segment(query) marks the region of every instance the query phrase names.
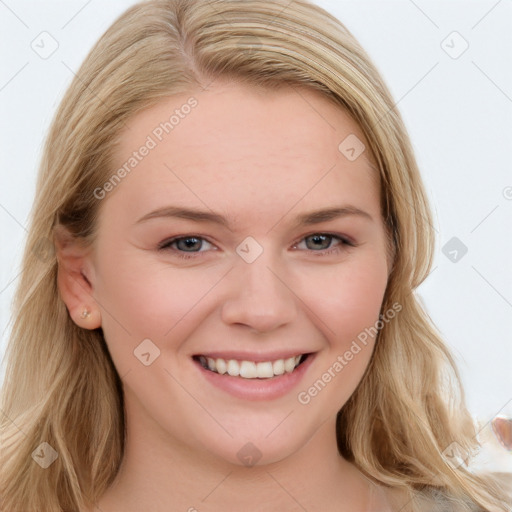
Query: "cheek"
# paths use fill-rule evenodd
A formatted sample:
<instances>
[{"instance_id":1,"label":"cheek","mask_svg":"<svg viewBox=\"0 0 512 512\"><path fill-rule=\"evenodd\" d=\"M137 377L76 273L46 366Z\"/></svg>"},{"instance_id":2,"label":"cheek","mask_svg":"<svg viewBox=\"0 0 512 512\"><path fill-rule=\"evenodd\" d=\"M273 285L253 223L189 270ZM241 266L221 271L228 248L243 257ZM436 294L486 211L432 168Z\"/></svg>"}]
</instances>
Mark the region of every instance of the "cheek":
<instances>
[{"instance_id":1,"label":"cheek","mask_svg":"<svg viewBox=\"0 0 512 512\"><path fill-rule=\"evenodd\" d=\"M163 350L172 339L177 340L183 339L191 328L190 319L196 317L209 301L210 294L224 274L220 269L212 269L208 271L193 269L174 269L170 267L163 267L161 263L152 263L139 258L118 255L117 259L104 257L96 292L102 311L102 328L114 361L119 364L119 373L133 362L133 353L143 340L149 339Z\"/></svg>"},{"instance_id":2,"label":"cheek","mask_svg":"<svg viewBox=\"0 0 512 512\"><path fill-rule=\"evenodd\" d=\"M316 324L321 326L326 338L339 345L345 345L355 338L367 328L374 325L378 319L387 282L387 269L385 260L373 259L367 262L357 262L351 265L327 268L322 271L323 275L303 276L302 281L303 296L308 298L307 304L315 315L322 321Z\"/></svg>"},{"instance_id":3,"label":"cheek","mask_svg":"<svg viewBox=\"0 0 512 512\"><path fill-rule=\"evenodd\" d=\"M317 319L315 323L328 343L328 347L316 364L315 371L296 397L300 404L319 410L330 410L334 415L344 405L356 389L362 378L371 358L377 332L376 327L387 282L387 270L385 262L376 259L372 265L348 265L343 269L339 268L330 274L329 279L316 279L317 283L324 282L324 287L314 287L315 293L310 295L308 304Z\"/></svg>"},{"instance_id":4,"label":"cheek","mask_svg":"<svg viewBox=\"0 0 512 512\"><path fill-rule=\"evenodd\" d=\"M120 321L122 320L128 330L140 330L141 326L151 325L155 326L155 319L162 319L168 324L167 328L171 327L173 318L180 314L180 309L184 308L189 297L191 301L199 293L197 280L193 280L193 275L164 265L148 252L129 247L122 249L115 247L127 242L117 239L115 243L104 241L99 246L99 265L98 280L96 288L100 301L104 301L105 307Z\"/></svg>"}]
</instances>

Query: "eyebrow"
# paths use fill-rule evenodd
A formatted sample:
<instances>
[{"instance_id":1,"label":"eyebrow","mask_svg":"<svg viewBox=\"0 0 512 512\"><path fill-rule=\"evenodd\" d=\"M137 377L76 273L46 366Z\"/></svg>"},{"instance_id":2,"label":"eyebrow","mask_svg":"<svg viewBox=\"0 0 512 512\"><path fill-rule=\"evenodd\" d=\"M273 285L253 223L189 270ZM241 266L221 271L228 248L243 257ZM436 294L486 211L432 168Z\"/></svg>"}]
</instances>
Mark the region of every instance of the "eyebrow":
<instances>
[{"instance_id":1,"label":"eyebrow","mask_svg":"<svg viewBox=\"0 0 512 512\"><path fill-rule=\"evenodd\" d=\"M147 214L136 221L137 224L156 218L180 218L200 222L209 222L229 227L229 222L224 216L209 211L186 208L174 206L169 206L158 209ZM367 212L351 205L336 207L331 207L304 213L296 217L295 227L312 225L348 216L358 216L373 221L373 217Z\"/></svg>"}]
</instances>

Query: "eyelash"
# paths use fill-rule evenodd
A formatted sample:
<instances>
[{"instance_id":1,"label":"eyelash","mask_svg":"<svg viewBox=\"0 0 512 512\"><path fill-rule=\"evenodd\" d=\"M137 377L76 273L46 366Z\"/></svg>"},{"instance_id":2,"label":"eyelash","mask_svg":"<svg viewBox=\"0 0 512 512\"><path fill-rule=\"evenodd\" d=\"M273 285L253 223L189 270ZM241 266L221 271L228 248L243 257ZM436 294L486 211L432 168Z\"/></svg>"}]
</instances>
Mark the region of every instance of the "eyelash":
<instances>
[{"instance_id":1,"label":"eyelash","mask_svg":"<svg viewBox=\"0 0 512 512\"><path fill-rule=\"evenodd\" d=\"M358 245L345 237L333 233L315 232L303 237L297 242L293 244L294 247L306 239L315 235L330 237L334 240L340 241L340 243L327 249L319 250L305 249L309 252L318 257L340 252L343 247L355 247ZM179 241L193 238L202 241L212 244L209 241L202 237L194 235L187 235L164 240L158 246L159 251L173 251L177 257L184 259L191 259L197 257L202 252L207 252L205 251L189 251L191 252L181 251L170 247L172 244Z\"/></svg>"}]
</instances>

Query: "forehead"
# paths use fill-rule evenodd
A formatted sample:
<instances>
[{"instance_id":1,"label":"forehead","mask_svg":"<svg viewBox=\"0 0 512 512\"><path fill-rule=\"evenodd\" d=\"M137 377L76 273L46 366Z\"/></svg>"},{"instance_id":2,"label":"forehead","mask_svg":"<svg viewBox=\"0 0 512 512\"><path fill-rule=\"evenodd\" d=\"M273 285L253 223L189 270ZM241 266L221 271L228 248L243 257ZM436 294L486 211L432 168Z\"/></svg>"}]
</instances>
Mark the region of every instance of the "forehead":
<instances>
[{"instance_id":1,"label":"forehead","mask_svg":"<svg viewBox=\"0 0 512 512\"><path fill-rule=\"evenodd\" d=\"M319 93L310 89L287 86L272 90L242 84L221 82L215 83L206 90L172 96L134 116L121 134L114 156L115 169L125 167L129 172L112 195L112 199L146 207L149 202L153 205L168 202L193 202L198 206L217 207L225 211L257 203L259 210L272 210L278 202L281 206L299 201L305 207L321 201L343 199L370 202L378 209L378 172L372 166L368 148L355 159L347 158L346 146L354 146L357 152L368 145L358 125L347 112ZM145 146L149 148L141 158L140 150ZM126 165L132 158L134 166Z\"/></svg>"}]
</instances>

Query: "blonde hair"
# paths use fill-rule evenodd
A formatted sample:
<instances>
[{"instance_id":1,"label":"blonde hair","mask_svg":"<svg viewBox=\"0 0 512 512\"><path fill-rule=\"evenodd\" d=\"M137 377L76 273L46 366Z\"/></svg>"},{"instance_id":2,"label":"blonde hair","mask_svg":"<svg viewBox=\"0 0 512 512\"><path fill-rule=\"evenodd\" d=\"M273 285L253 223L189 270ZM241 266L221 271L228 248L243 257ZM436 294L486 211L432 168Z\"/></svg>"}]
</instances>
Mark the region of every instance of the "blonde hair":
<instances>
[{"instance_id":1,"label":"blonde hair","mask_svg":"<svg viewBox=\"0 0 512 512\"><path fill-rule=\"evenodd\" d=\"M454 361L413 292L431 269L434 242L431 215L407 133L389 92L372 63L348 30L333 16L304 0L153 0L134 5L113 24L92 49L61 102L48 135L41 164L19 284L13 305L13 323L1 400L0 494L3 512L78 510L95 502L112 483L123 455L124 417L121 381L110 358L101 329L90 331L79 328L70 317L58 291L54 234L57 226L64 226L86 246L93 245L101 202L92 193L112 175L111 154L125 123L137 112L173 94L189 92L222 77L269 88L285 85L311 87L349 112L365 134L381 178L382 213L389 231L395 258L381 311L386 311L398 302L402 308L398 319L382 327L370 365L360 385L338 416L338 445L340 453L378 483L407 490L412 498L430 491L442 492L466 511L477 505L486 510L505 510L505 499L498 486L463 467L454 470L442 453L454 441L467 453L476 450L475 428L467 410ZM45 471L31 459L32 452L45 441L58 452L58 458Z\"/></svg>"}]
</instances>

